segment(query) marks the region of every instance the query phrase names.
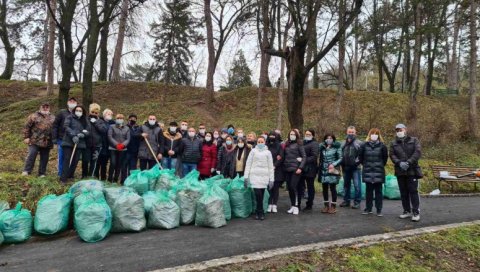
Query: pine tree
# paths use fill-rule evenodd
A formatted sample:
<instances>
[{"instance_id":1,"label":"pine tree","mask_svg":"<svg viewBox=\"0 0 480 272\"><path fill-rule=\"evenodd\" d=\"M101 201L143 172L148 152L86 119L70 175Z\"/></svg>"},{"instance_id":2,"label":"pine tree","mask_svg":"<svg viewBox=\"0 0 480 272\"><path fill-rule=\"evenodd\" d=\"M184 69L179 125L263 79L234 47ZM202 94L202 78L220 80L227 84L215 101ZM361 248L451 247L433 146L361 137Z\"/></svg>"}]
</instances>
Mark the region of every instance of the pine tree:
<instances>
[{"instance_id":1,"label":"pine tree","mask_svg":"<svg viewBox=\"0 0 480 272\"><path fill-rule=\"evenodd\" d=\"M236 56L228 73L228 89L235 89L243 87L248 87L253 85L251 77L252 73L246 61L243 51L241 49L237 52Z\"/></svg>"},{"instance_id":2,"label":"pine tree","mask_svg":"<svg viewBox=\"0 0 480 272\"><path fill-rule=\"evenodd\" d=\"M186 0L173 0L165 3L165 7L161 7L162 13L159 19L160 23L156 23L151 24L150 34L155 40L155 46L152 54L154 61L147 76L147 80L158 80L167 83L189 85L191 81L191 74L189 69L192 53L190 49L190 45L200 39L199 35L196 30L199 24L192 16L190 12L190 1Z\"/></svg>"}]
</instances>

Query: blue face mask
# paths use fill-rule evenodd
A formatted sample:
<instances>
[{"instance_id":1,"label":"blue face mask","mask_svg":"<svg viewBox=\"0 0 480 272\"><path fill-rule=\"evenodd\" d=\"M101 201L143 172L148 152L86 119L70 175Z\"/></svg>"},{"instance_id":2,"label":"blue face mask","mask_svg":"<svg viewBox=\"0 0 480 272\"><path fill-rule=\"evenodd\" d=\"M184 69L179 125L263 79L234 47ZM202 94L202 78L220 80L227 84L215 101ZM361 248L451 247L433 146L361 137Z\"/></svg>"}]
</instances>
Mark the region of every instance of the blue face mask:
<instances>
[{"instance_id":1,"label":"blue face mask","mask_svg":"<svg viewBox=\"0 0 480 272\"><path fill-rule=\"evenodd\" d=\"M232 141L228 140L226 142L227 145L231 145L232 143Z\"/></svg>"},{"instance_id":2,"label":"blue face mask","mask_svg":"<svg viewBox=\"0 0 480 272\"><path fill-rule=\"evenodd\" d=\"M234 129L233 128L229 128L228 131L229 134L233 134L234 133Z\"/></svg>"},{"instance_id":3,"label":"blue face mask","mask_svg":"<svg viewBox=\"0 0 480 272\"><path fill-rule=\"evenodd\" d=\"M256 145L259 149L264 149L265 148L265 144L264 143L260 143Z\"/></svg>"}]
</instances>

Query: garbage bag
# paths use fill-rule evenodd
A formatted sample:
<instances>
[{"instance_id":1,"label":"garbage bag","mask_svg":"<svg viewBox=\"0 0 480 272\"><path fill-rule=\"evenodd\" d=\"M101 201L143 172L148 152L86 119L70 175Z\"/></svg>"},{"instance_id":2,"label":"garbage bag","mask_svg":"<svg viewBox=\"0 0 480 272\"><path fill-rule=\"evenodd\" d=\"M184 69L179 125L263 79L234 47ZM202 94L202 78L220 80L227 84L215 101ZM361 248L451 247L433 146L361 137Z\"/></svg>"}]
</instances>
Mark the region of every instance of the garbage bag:
<instances>
[{"instance_id":1,"label":"garbage bag","mask_svg":"<svg viewBox=\"0 0 480 272\"><path fill-rule=\"evenodd\" d=\"M4 237L1 231L0 232L0 245L3 244L4 240Z\"/></svg>"},{"instance_id":2,"label":"garbage bag","mask_svg":"<svg viewBox=\"0 0 480 272\"><path fill-rule=\"evenodd\" d=\"M198 200L195 221L195 226L202 226L216 228L226 225L226 220L224 212L224 200L218 194L214 192L213 188L208 189L204 195Z\"/></svg>"},{"instance_id":3,"label":"garbage bag","mask_svg":"<svg viewBox=\"0 0 480 272\"><path fill-rule=\"evenodd\" d=\"M51 194L43 197L38 203L34 219L34 228L36 232L41 234L48 235L55 234L65 230L68 226L72 197L70 193L69 193L58 196Z\"/></svg>"},{"instance_id":4,"label":"garbage bag","mask_svg":"<svg viewBox=\"0 0 480 272\"><path fill-rule=\"evenodd\" d=\"M387 175L386 177L386 181L384 187L384 197L388 199L394 199L396 200L401 199L400 194L400 192L397 179L396 176L392 175Z\"/></svg>"},{"instance_id":5,"label":"garbage bag","mask_svg":"<svg viewBox=\"0 0 480 272\"><path fill-rule=\"evenodd\" d=\"M232 211L232 216L239 218L246 218L251 214L252 210L252 196L250 187L244 188L244 182L243 178L236 177L228 186L227 189L230 199L230 203Z\"/></svg>"},{"instance_id":6,"label":"garbage bag","mask_svg":"<svg viewBox=\"0 0 480 272\"><path fill-rule=\"evenodd\" d=\"M268 208L269 200L270 196L268 191L266 188L264 192L263 203L263 210L266 214ZM252 194L252 212L253 214L256 210L257 205L256 200L255 193L253 189L251 190Z\"/></svg>"},{"instance_id":7,"label":"garbage bag","mask_svg":"<svg viewBox=\"0 0 480 272\"><path fill-rule=\"evenodd\" d=\"M104 195L107 202L110 207L114 207L113 206L116 200L119 196L125 192L134 192L136 191L132 188L123 186L118 186L116 187L112 187L104 188Z\"/></svg>"},{"instance_id":8,"label":"garbage bag","mask_svg":"<svg viewBox=\"0 0 480 272\"><path fill-rule=\"evenodd\" d=\"M104 191L96 191L98 190L90 191L84 190L81 194L74 198L74 210L76 211L80 205L81 206L84 203L91 201L105 200L105 198L103 192Z\"/></svg>"},{"instance_id":9,"label":"garbage bag","mask_svg":"<svg viewBox=\"0 0 480 272\"><path fill-rule=\"evenodd\" d=\"M161 173L161 171L158 165L155 165L155 166L148 170L143 171L146 172L143 174L147 177L148 181L149 189L147 190L151 191L155 190L157 180L159 177Z\"/></svg>"},{"instance_id":10,"label":"garbage bag","mask_svg":"<svg viewBox=\"0 0 480 272\"><path fill-rule=\"evenodd\" d=\"M6 210L10 209L9 203L8 202L4 200L0 200L0 213L1 213Z\"/></svg>"},{"instance_id":11,"label":"garbage bag","mask_svg":"<svg viewBox=\"0 0 480 272\"><path fill-rule=\"evenodd\" d=\"M125 180L124 185L127 187L133 188L139 195L143 195L146 192L155 189L155 183L158 176L160 172L159 168L156 166L151 169L142 171L138 170L131 171L130 176Z\"/></svg>"},{"instance_id":12,"label":"garbage bag","mask_svg":"<svg viewBox=\"0 0 480 272\"><path fill-rule=\"evenodd\" d=\"M146 224L144 202L143 198L136 193L132 192L123 192L116 200L112 208L112 232L138 232L146 228Z\"/></svg>"},{"instance_id":13,"label":"garbage bag","mask_svg":"<svg viewBox=\"0 0 480 272\"><path fill-rule=\"evenodd\" d=\"M203 183L207 185L208 187L212 187L218 179L219 180L224 179L224 176L220 174L221 175L216 175L204 180L203 179Z\"/></svg>"},{"instance_id":14,"label":"garbage bag","mask_svg":"<svg viewBox=\"0 0 480 272\"><path fill-rule=\"evenodd\" d=\"M174 185L175 187L177 177L175 175L175 169L163 169L165 170L160 170L160 173L156 181L155 186L155 191L166 190L166 191L170 190Z\"/></svg>"},{"instance_id":15,"label":"garbage bag","mask_svg":"<svg viewBox=\"0 0 480 272\"><path fill-rule=\"evenodd\" d=\"M4 241L6 243L19 243L23 242L27 240L31 237L33 226L33 220L30 210L22 209L22 205L19 201L14 209L9 210L5 211L0 214L0 231L3 235Z\"/></svg>"},{"instance_id":16,"label":"garbage bag","mask_svg":"<svg viewBox=\"0 0 480 272\"><path fill-rule=\"evenodd\" d=\"M339 184L337 186L337 194L340 196L344 196L345 192L344 183L344 179L342 178L344 177L340 178ZM360 179L361 187L361 199L365 199L366 191L366 187L365 183L361 182L361 180ZM355 197L355 191L353 183L353 180L350 189L350 193L352 201Z\"/></svg>"},{"instance_id":17,"label":"garbage bag","mask_svg":"<svg viewBox=\"0 0 480 272\"><path fill-rule=\"evenodd\" d=\"M230 203L230 198L227 192L219 186L216 184L209 188L211 189L208 190L212 190L212 193L221 198L223 202L223 207L225 218L226 220L230 220L232 216L232 213Z\"/></svg>"},{"instance_id":18,"label":"garbage bag","mask_svg":"<svg viewBox=\"0 0 480 272\"><path fill-rule=\"evenodd\" d=\"M193 223L195 219L196 207L197 202L200 198L206 187L198 181L198 171L194 170L187 175L174 189L177 193L177 204L180 208L181 212L181 224L187 225Z\"/></svg>"},{"instance_id":19,"label":"garbage bag","mask_svg":"<svg viewBox=\"0 0 480 272\"><path fill-rule=\"evenodd\" d=\"M142 197L144 201L144 205L145 213L147 214L149 213L152 206L159 200L159 196L162 191L157 191L159 192L153 191L149 191L142 195Z\"/></svg>"},{"instance_id":20,"label":"garbage bag","mask_svg":"<svg viewBox=\"0 0 480 272\"><path fill-rule=\"evenodd\" d=\"M107 236L111 229L112 223L112 215L111 210L107 203L104 199L100 199L96 200L90 200L80 205L75 212L74 219L74 226L78 234L83 241L88 242L97 242L103 240Z\"/></svg>"},{"instance_id":21,"label":"garbage bag","mask_svg":"<svg viewBox=\"0 0 480 272\"><path fill-rule=\"evenodd\" d=\"M172 229L178 227L180 224L180 207L171 199L167 191L163 191L158 194L158 201L154 203L150 210L148 214L148 227L151 228Z\"/></svg>"},{"instance_id":22,"label":"garbage bag","mask_svg":"<svg viewBox=\"0 0 480 272\"><path fill-rule=\"evenodd\" d=\"M96 180L82 180L77 182L70 187L69 192L70 193L75 197L76 197L81 194L84 190L91 191L103 191L104 186L103 182Z\"/></svg>"}]
</instances>

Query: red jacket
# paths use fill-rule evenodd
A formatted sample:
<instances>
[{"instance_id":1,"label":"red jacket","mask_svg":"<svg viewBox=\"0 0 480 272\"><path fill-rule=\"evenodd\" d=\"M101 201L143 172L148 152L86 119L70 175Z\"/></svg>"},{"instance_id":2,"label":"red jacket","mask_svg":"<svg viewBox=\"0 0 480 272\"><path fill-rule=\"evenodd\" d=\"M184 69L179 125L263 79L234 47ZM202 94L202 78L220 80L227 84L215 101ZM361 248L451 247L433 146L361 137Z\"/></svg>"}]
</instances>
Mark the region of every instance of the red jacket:
<instances>
[{"instance_id":1,"label":"red jacket","mask_svg":"<svg viewBox=\"0 0 480 272\"><path fill-rule=\"evenodd\" d=\"M208 145L204 143L202 146L202 157L200 162L197 167L198 170L202 176L210 176L212 175L211 170L212 168L216 169L217 161L217 146L213 144L209 145Z\"/></svg>"}]
</instances>

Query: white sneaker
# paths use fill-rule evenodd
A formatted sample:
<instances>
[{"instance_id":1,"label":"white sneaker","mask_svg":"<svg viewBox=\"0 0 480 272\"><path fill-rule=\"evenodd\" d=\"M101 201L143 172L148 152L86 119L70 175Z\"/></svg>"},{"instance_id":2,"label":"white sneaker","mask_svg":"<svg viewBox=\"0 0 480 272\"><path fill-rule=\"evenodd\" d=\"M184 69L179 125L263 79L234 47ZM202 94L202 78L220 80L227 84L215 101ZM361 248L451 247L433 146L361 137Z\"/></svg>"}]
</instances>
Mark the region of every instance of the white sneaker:
<instances>
[{"instance_id":1,"label":"white sneaker","mask_svg":"<svg viewBox=\"0 0 480 272\"><path fill-rule=\"evenodd\" d=\"M28 176L29 175L28 172L24 171L23 171L21 175L24 176Z\"/></svg>"},{"instance_id":2,"label":"white sneaker","mask_svg":"<svg viewBox=\"0 0 480 272\"><path fill-rule=\"evenodd\" d=\"M412 217L412 214L408 212L405 211L404 213L399 216L399 218L404 219Z\"/></svg>"},{"instance_id":3,"label":"white sneaker","mask_svg":"<svg viewBox=\"0 0 480 272\"><path fill-rule=\"evenodd\" d=\"M274 205L268 205L268 207L267 212L270 213L272 212L272 206Z\"/></svg>"},{"instance_id":4,"label":"white sneaker","mask_svg":"<svg viewBox=\"0 0 480 272\"><path fill-rule=\"evenodd\" d=\"M47 176L43 175L40 175L39 178L45 178Z\"/></svg>"},{"instance_id":5,"label":"white sneaker","mask_svg":"<svg viewBox=\"0 0 480 272\"><path fill-rule=\"evenodd\" d=\"M277 205L272 205L272 211L273 213L277 213Z\"/></svg>"},{"instance_id":6,"label":"white sneaker","mask_svg":"<svg viewBox=\"0 0 480 272\"><path fill-rule=\"evenodd\" d=\"M299 213L299 208L298 207L294 207L293 214L294 215L298 215Z\"/></svg>"},{"instance_id":7,"label":"white sneaker","mask_svg":"<svg viewBox=\"0 0 480 272\"><path fill-rule=\"evenodd\" d=\"M411 217L411 221L416 222L420 221L420 215L418 214L413 214L412 219Z\"/></svg>"},{"instance_id":8,"label":"white sneaker","mask_svg":"<svg viewBox=\"0 0 480 272\"><path fill-rule=\"evenodd\" d=\"M292 214L295 208L293 205L287 212L288 214Z\"/></svg>"}]
</instances>

